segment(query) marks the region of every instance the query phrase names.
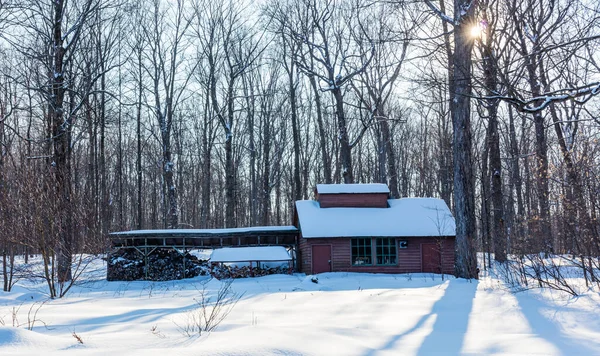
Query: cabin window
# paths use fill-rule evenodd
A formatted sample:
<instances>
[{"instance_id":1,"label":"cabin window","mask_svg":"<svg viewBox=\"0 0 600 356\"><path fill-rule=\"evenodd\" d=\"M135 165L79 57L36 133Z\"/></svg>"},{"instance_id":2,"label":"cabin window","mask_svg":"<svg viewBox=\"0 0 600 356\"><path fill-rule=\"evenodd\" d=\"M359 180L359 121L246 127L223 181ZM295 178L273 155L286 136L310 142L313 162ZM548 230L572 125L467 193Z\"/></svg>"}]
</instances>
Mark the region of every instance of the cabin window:
<instances>
[{"instance_id":1,"label":"cabin window","mask_svg":"<svg viewBox=\"0 0 600 356\"><path fill-rule=\"evenodd\" d=\"M395 265L397 260L396 245L394 238L376 238L376 261L377 265Z\"/></svg>"},{"instance_id":2,"label":"cabin window","mask_svg":"<svg viewBox=\"0 0 600 356\"><path fill-rule=\"evenodd\" d=\"M352 238L351 241L352 261L352 265L357 266L372 265L372 251L371 238Z\"/></svg>"}]
</instances>

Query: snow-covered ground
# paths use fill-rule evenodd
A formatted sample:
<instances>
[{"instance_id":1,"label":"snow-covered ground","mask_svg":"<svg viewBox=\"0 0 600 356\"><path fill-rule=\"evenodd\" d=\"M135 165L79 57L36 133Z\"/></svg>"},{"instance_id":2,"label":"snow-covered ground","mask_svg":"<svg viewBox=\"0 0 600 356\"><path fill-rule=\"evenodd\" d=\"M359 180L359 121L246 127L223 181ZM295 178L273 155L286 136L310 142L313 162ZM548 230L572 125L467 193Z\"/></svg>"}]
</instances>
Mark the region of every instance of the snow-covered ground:
<instances>
[{"instance_id":1,"label":"snow-covered ground","mask_svg":"<svg viewBox=\"0 0 600 356\"><path fill-rule=\"evenodd\" d=\"M104 279L105 267L99 258L86 272L77 286L61 299L46 301L44 284L33 281L19 281L11 293L0 293L0 355L157 355L454 355L458 354L561 355L600 355L600 294L591 291L577 298L547 290L533 290L511 294L498 279L484 276L478 281L469 281L429 274L398 275L335 273L317 275L318 283L313 283L314 276L296 275L279 275L235 280L231 288L242 297L214 332L189 337L184 330L190 326L190 317L197 314L201 291L206 290L206 296L215 295L222 283L205 277L169 282L108 282Z\"/></svg>"}]
</instances>

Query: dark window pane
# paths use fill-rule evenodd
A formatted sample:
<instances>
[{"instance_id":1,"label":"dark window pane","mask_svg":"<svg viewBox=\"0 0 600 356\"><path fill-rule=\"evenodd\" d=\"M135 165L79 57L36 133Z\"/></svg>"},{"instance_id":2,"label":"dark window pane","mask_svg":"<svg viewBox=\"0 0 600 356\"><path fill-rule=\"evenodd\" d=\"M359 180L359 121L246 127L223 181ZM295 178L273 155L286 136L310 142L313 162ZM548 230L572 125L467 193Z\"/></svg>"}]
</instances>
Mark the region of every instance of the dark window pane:
<instances>
[{"instance_id":1,"label":"dark window pane","mask_svg":"<svg viewBox=\"0 0 600 356\"><path fill-rule=\"evenodd\" d=\"M351 252L352 254L351 259L353 265L368 265L372 264L371 257L372 259L371 242L371 238L355 238L351 240Z\"/></svg>"},{"instance_id":2,"label":"dark window pane","mask_svg":"<svg viewBox=\"0 0 600 356\"><path fill-rule=\"evenodd\" d=\"M396 242L394 238L377 238L376 240L377 264L382 265L391 265L396 264Z\"/></svg>"}]
</instances>

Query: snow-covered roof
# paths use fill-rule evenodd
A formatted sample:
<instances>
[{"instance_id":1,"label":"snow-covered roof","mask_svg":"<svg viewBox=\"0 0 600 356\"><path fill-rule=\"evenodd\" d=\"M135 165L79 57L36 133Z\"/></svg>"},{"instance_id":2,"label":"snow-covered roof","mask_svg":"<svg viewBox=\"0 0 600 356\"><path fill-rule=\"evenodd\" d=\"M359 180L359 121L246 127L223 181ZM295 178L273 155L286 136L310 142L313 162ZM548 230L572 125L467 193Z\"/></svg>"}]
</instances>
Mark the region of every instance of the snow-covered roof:
<instances>
[{"instance_id":1,"label":"snow-covered roof","mask_svg":"<svg viewBox=\"0 0 600 356\"><path fill-rule=\"evenodd\" d=\"M222 229L170 229L148 230L138 230L115 232L111 233L111 235L169 235L177 234L178 235L183 234L196 235L219 234L238 234L249 233L272 232L284 232L286 231L293 232L298 230L295 226L258 226L256 227L230 228Z\"/></svg>"},{"instance_id":2,"label":"snow-covered roof","mask_svg":"<svg viewBox=\"0 0 600 356\"><path fill-rule=\"evenodd\" d=\"M239 247L215 249L212 253L210 258L211 262L237 262L260 261L285 261L292 260L287 250L281 246L265 246L263 247Z\"/></svg>"},{"instance_id":3,"label":"snow-covered roof","mask_svg":"<svg viewBox=\"0 0 600 356\"><path fill-rule=\"evenodd\" d=\"M401 237L434 236L455 236L455 221L447 205L443 200L435 198L402 198L402 199L388 199L389 208L350 208L346 207L334 208L320 208L319 203L312 200L297 201L296 206L301 230L303 238L333 237L392 237L397 236Z\"/></svg>"},{"instance_id":4,"label":"snow-covered roof","mask_svg":"<svg viewBox=\"0 0 600 356\"><path fill-rule=\"evenodd\" d=\"M386 184L376 183L369 184L317 184L317 192L320 194L340 194L363 193L390 193L389 189Z\"/></svg>"}]
</instances>

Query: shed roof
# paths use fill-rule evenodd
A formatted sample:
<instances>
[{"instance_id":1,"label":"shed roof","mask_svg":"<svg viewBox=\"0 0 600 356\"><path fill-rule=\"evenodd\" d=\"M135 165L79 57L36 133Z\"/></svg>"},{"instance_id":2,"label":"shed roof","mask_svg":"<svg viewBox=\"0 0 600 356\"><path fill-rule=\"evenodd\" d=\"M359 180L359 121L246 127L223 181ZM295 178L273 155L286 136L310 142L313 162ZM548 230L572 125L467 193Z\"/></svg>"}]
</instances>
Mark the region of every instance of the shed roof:
<instances>
[{"instance_id":1,"label":"shed roof","mask_svg":"<svg viewBox=\"0 0 600 356\"><path fill-rule=\"evenodd\" d=\"M342 194L365 193L390 193L389 189L386 184L376 183L369 184L317 184L317 194Z\"/></svg>"},{"instance_id":2,"label":"shed roof","mask_svg":"<svg viewBox=\"0 0 600 356\"><path fill-rule=\"evenodd\" d=\"M184 236L233 236L249 234L293 234L297 232L297 228L294 226L257 226L255 227L232 228L216 229L178 229L144 230L137 230L114 232L109 235L120 236L126 237L131 236Z\"/></svg>"},{"instance_id":3,"label":"shed roof","mask_svg":"<svg viewBox=\"0 0 600 356\"><path fill-rule=\"evenodd\" d=\"M389 208L321 208L318 202L310 200L297 201L296 205L301 232L304 238L335 237L403 237L432 236L455 236L455 221L447 205L443 200L435 198L404 198L400 199L388 199Z\"/></svg>"},{"instance_id":4,"label":"shed roof","mask_svg":"<svg viewBox=\"0 0 600 356\"><path fill-rule=\"evenodd\" d=\"M212 253L210 258L211 262L238 262L261 261L289 261L291 258L287 250L281 246L266 246L262 247L238 247L215 249Z\"/></svg>"}]
</instances>

